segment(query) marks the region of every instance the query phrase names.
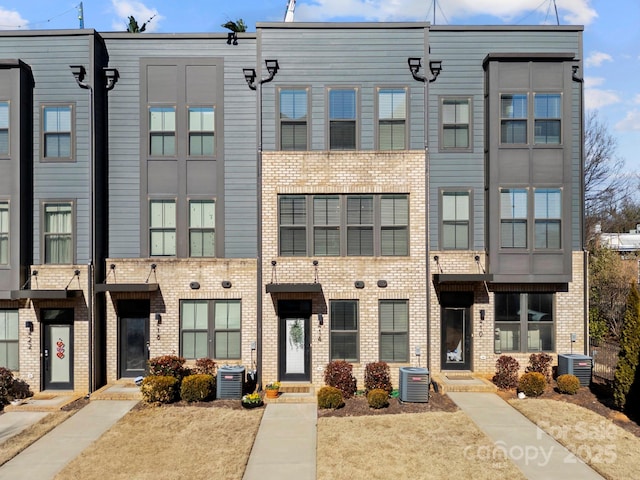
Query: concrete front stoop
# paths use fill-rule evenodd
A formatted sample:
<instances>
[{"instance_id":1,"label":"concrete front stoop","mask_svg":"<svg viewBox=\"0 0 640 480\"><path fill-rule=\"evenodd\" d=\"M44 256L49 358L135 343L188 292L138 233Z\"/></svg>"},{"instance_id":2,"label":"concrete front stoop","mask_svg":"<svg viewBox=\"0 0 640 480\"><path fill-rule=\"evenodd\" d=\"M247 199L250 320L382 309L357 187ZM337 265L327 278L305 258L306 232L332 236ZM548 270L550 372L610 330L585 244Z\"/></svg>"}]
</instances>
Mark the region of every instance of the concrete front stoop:
<instances>
[{"instance_id":1,"label":"concrete front stoop","mask_svg":"<svg viewBox=\"0 0 640 480\"><path fill-rule=\"evenodd\" d=\"M288 403L317 403L316 390L314 385L309 383L287 382L283 382L279 390L279 394L277 398L267 398L265 393L264 400L265 404Z\"/></svg>"}]
</instances>

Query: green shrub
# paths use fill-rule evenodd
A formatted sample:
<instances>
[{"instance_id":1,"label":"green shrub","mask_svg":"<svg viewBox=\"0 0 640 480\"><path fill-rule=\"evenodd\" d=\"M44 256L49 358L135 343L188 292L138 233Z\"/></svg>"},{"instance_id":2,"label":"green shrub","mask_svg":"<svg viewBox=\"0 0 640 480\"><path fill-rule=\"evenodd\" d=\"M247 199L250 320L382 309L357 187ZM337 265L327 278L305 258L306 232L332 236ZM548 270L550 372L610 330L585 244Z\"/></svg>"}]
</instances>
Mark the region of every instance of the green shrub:
<instances>
[{"instance_id":1,"label":"green shrub","mask_svg":"<svg viewBox=\"0 0 640 480\"><path fill-rule=\"evenodd\" d=\"M148 376L143 379L140 390L144 401L148 403L169 403L173 402L178 398L179 386L179 381L177 378L170 376L157 375L155 376Z\"/></svg>"},{"instance_id":2,"label":"green shrub","mask_svg":"<svg viewBox=\"0 0 640 480\"><path fill-rule=\"evenodd\" d=\"M530 355L529 360L529 366L525 368L525 372L537 372L542 374L545 378L547 382L551 382L551 366L553 359L551 356L545 353L535 353Z\"/></svg>"},{"instance_id":3,"label":"green shrub","mask_svg":"<svg viewBox=\"0 0 640 480\"><path fill-rule=\"evenodd\" d=\"M181 399L187 402L199 402L211 400L215 397L215 377L208 374L193 374L183 378L180 389L180 393Z\"/></svg>"},{"instance_id":4,"label":"green shrub","mask_svg":"<svg viewBox=\"0 0 640 480\"><path fill-rule=\"evenodd\" d=\"M215 377L217 373L217 365L215 361L209 358L201 358L196 360L194 369L193 373L198 374L204 374L211 375Z\"/></svg>"},{"instance_id":5,"label":"green shrub","mask_svg":"<svg viewBox=\"0 0 640 480\"><path fill-rule=\"evenodd\" d=\"M171 376L181 381L183 378L191 373L189 368L184 366L185 360L184 358L173 355L164 355L152 358L148 361L149 369L149 376Z\"/></svg>"},{"instance_id":6,"label":"green shrub","mask_svg":"<svg viewBox=\"0 0 640 480\"><path fill-rule=\"evenodd\" d=\"M640 376L638 371L640 359L640 293L637 286L634 282L628 294L620 341L620 347L616 369L614 374L613 393L615 405L629 413L634 414L640 413Z\"/></svg>"},{"instance_id":7,"label":"green shrub","mask_svg":"<svg viewBox=\"0 0 640 480\"><path fill-rule=\"evenodd\" d=\"M574 375L570 374L562 374L557 379L557 386L560 393L568 394L573 395L577 393L580 387L580 382L578 378Z\"/></svg>"},{"instance_id":8,"label":"green shrub","mask_svg":"<svg viewBox=\"0 0 640 480\"><path fill-rule=\"evenodd\" d=\"M389 394L386 390L380 389L374 389L369 391L367 395L367 399L368 403L371 408L378 409L385 408L389 406Z\"/></svg>"},{"instance_id":9,"label":"green shrub","mask_svg":"<svg viewBox=\"0 0 640 480\"><path fill-rule=\"evenodd\" d=\"M5 405L9 403L11 399L10 396L14 380L14 377L12 371L4 367L0 367L0 408Z\"/></svg>"},{"instance_id":10,"label":"green shrub","mask_svg":"<svg viewBox=\"0 0 640 480\"><path fill-rule=\"evenodd\" d=\"M337 388L329 386L324 386L318 391L317 395L317 399L318 407L322 409L334 409L342 407L344 403L342 392Z\"/></svg>"},{"instance_id":11,"label":"green shrub","mask_svg":"<svg viewBox=\"0 0 640 480\"><path fill-rule=\"evenodd\" d=\"M538 372L530 372L523 374L519 381L518 387L518 391L523 392L527 396L532 397L536 397L541 395L544 391L547 383L544 375Z\"/></svg>"},{"instance_id":12,"label":"green shrub","mask_svg":"<svg viewBox=\"0 0 640 480\"><path fill-rule=\"evenodd\" d=\"M342 392L344 398L350 398L356 393L356 380L352 373L353 368L351 364L342 360L337 360L329 363L325 369L324 376L325 383L329 386L337 388Z\"/></svg>"},{"instance_id":13,"label":"green shrub","mask_svg":"<svg viewBox=\"0 0 640 480\"><path fill-rule=\"evenodd\" d=\"M501 355L496 362L496 373L492 380L497 387L504 390L517 387L518 383L519 362L515 358L505 355Z\"/></svg>"},{"instance_id":14,"label":"green shrub","mask_svg":"<svg viewBox=\"0 0 640 480\"><path fill-rule=\"evenodd\" d=\"M392 387L390 377L390 369L387 363L382 361L380 362L375 362L367 364L365 368L364 382L365 384L365 393L376 389L381 389L385 391L389 394L392 390Z\"/></svg>"}]
</instances>

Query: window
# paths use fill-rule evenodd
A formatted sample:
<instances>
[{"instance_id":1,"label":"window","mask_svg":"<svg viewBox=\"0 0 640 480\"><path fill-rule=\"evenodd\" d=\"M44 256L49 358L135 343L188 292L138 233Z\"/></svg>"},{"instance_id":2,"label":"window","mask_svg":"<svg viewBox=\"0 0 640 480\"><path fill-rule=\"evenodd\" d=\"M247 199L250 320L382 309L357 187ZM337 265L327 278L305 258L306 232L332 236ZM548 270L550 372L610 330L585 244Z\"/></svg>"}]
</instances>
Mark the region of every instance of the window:
<instances>
[{"instance_id":1,"label":"window","mask_svg":"<svg viewBox=\"0 0 640 480\"><path fill-rule=\"evenodd\" d=\"M333 300L330 302L331 344L331 360L343 360L353 362L357 362L359 358L358 349L358 302L354 300Z\"/></svg>"},{"instance_id":2,"label":"window","mask_svg":"<svg viewBox=\"0 0 640 480\"><path fill-rule=\"evenodd\" d=\"M535 249L557 249L561 248L561 189L536 189L534 194L535 226Z\"/></svg>"},{"instance_id":3,"label":"window","mask_svg":"<svg viewBox=\"0 0 640 480\"><path fill-rule=\"evenodd\" d=\"M379 150L404 150L406 138L406 91L402 88L381 88L378 92L378 134Z\"/></svg>"},{"instance_id":4,"label":"window","mask_svg":"<svg viewBox=\"0 0 640 480\"><path fill-rule=\"evenodd\" d=\"M534 140L536 144L560 144L561 132L561 94L536 94L534 98Z\"/></svg>"},{"instance_id":5,"label":"window","mask_svg":"<svg viewBox=\"0 0 640 480\"><path fill-rule=\"evenodd\" d=\"M330 89L329 94L329 146L330 150L355 150L357 145L356 136L356 89Z\"/></svg>"},{"instance_id":6,"label":"window","mask_svg":"<svg viewBox=\"0 0 640 480\"><path fill-rule=\"evenodd\" d=\"M381 300L379 304L380 330L380 361L391 362L407 362L409 359L409 334L408 336L409 325L408 302L405 300Z\"/></svg>"},{"instance_id":7,"label":"window","mask_svg":"<svg viewBox=\"0 0 640 480\"><path fill-rule=\"evenodd\" d=\"M469 149L470 145L470 98L443 98L442 103L442 149Z\"/></svg>"},{"instance_id":8,"label":"window","mask_svg":"<svg viewBox=\"0 0 640 480\"><path fill-rule=\"evenodd\" d=\"M314 247L314 256L340 256L340 204L338 196L333 196L324 195L313 197Z\"/></svg>"},{"instance_id":9,"label":"window","mask_svg":"<svg viewBox=\"0 0 640 480\"><path fill-rule=\"evenodd\" d=\"M44 106L42 111L43 123L42 127L43 133L43 158L47 160L72 160L72 105L61 105L59 106Z\"/></svg>"},{"instance_id":10,"label":"window","mask_svg":"<svg viewBox=\"0 0 640 480\"><path fill-rule=\"evenodd\" d=\"M176 256L176 204L175 200L150 200L150 218L149 222L150 232L150 256Z\"/></svg>"},{"instance_id":11,"label":"window","mask_svg":"<svg viewBox=\"0 0 640 480\"><path fill-rule=\"evenodd\" d=\"M12 370L19 370L18 341L19 319L17 310L0 310L0 366Z\"/></svg>"},{"instance_id":12,"label":"window","mask_svg":"<svg viewBox=\"0 0 640 480\"><path fill-rule=\"evenodd\" d=\"M506 144L527 144L527 94L507 94L501 96L501 143Z\"/></svg>"},{"instance_id":13,"label":"window","mask_svg":"<svg viewBox=\"0 0 640 480\"><path fill-rule=\"evenodd\" d=\"M442 192L442 229L441 248L445 250L468 250L470 244L469 240L470 236L470 222L469 199L470 195L468 191L450 191L448 192Z\"/></svg>"},{"instance_id":14,"label":"window","mask_svg":"<svg viewBox=\"0 0 640 480\"><path fill-rule=\"evenodd\" d=\"M64 202L58 203L50 203L44 204L44 264L73 264L73 207L71 203Z\"/></svg>"},{"instance_id":15,"label":"window","mask_svg":"<svg viewBox=\"0 0 640 480\"><path fill-rule=\"evenodd\" d=\"M307 220L306 209L306 196L281 196L279 199L279 225L280 255L285 256L307 256L306 239L306 224Z\"/></svg>"},{"instance_id":16,"label":"window","mask_svg":"<svg viewBox=\"0 0 640 480\"><path fill-rule=\"evenodd\" d=\"M186 300L181 302L181 356L190 359L206 358L227 359L241 359L241 300Z\"/></svg>"},{"instance_id":17,"label":"window","mask_svg":"<svg viewBox=\"0 0 640 480\"><path fill-rule=\"evenodd\" d=\"M9 155L9 102L0 102L0 155L4 156Z\"/></svg>"},{"instance_id":18,"label":"window","mask_svg":"<svg viewBox=\"0 0 640 480\"><path fill-rule=\"evenodd\" d=\"M213 156L215 151L214 137L215 129L215 116L213 107L191 107L188 109L189 147L189 156ZM175 153L175 144L173 147Z\"/></svg>"},{"instance_id":19,"label":"window","mask_svg":"<svg viewBox=\"0 0 640 480\"><path fill-rule=\"evenodd\" d=\"M176 156L176 130L175 107L149 107L150 156Z\"/></svg>"},{"instance_id":20,"label":"window","mask_svg":"<svg viewBox=\"0 0 640 480\"><path fill-rule=\"evenodd\" d=\"M347 256L372 256L374 253L373 236L374 225L373 204L373 196L347 196Z\"/></svg>"},{"instance_id":21,"label":"window","mask_svg":"<svg viewBox=\"0 0 640 480\"><path fill-rule=\"evenodd\" d=\"M386 256L404 256L408 255L408 214L408 199L406 195L382 195L380 201L380 206L381 224L380 228L381 242L381 255Z\"/></svg>"},{"instance_id":22,"label":"window","mask_svg":"<svg viewBox=\"0 0 640 480\"><path fill-rule=\"evenodd\" d=\"M495 293L495 353L514 352L529 352L554 351L554 317L553 312L554 294L550 293Z\"/></svg>"},{"instance_id":23,"label":"window","mask_svg":"<svg viewBox=\"0 0 640 480\"><path fill-rule=\"evenodd\" d=\"M192 257L215 257L215 202L212 200L191 200L189 203L189 255Z\"/></svg>"},{"instance_id":24,"label":"window","mask_svg":"<svg viewBox=\"0 0 640 480\"><path fill-rule=\"evenodd\" d=\"M527 248L527 189L501 189L500 194L501 230L501 248Z\"/></svg>"},{"instance_id":25,"label":"window","mask_svg":"<svg viewBox=\"0 0 640 480\"><path fill-rule=\"evenodd\" d=\"M308 107L307 90L299 89L280 90L280 150L308 150L308 135L307 114Z\"/></svg>"},{"instance_id":26,"label":"window","mask_svg":"<svg viewBox=\"0 0 640 480\"><path fill-rule=\"evenodd\" d=\"M9 202L0 202L0 265L7 265L9 262Z\"/></svg>"}]
</instances>

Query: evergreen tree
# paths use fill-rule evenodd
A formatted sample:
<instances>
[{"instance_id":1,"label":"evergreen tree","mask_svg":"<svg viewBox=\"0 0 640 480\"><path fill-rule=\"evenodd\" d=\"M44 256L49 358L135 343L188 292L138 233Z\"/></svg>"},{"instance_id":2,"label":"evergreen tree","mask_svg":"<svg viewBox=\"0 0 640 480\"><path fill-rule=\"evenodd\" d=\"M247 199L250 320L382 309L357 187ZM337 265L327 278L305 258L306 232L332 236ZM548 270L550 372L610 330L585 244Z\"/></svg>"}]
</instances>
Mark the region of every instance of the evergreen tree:
<instances>
[{"instance_id":1,"label":"evergreen tree","mask_svg":"<svg viewBox=\"0 0 640 480\"><path fill-rule=\"evenodd\" d=\"M627 298L627 305L620 340L620 350L614 378L614 403L619 407L630 413L638 412L639 394L640 387L638 377L639 372L637 367L640 359L640 293L637 286L634 282Z\"/></svg>"}]
</instances>

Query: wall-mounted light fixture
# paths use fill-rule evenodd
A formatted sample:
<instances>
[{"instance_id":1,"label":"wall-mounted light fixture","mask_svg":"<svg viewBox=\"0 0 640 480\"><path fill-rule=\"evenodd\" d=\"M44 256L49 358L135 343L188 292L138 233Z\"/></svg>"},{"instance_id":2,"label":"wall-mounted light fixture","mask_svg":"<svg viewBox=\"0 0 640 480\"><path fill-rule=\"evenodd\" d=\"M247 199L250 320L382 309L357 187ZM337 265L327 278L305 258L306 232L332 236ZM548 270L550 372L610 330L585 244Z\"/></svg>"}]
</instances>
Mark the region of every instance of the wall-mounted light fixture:
<instances>
[{"instance_id":1,"label":"wall-mounted light fixture","mask_svg":"<svg viewBox=\"0 0 640 480\"><path fill-rule=\"evenodd\" d=\"M485 320L485 316L486 312L485 309L480 309L480 320L483 321Z\"/></svg>"},{"instance_id":2,"label":"wall-mounted light fixture","mask_svg":"<svg viewBox=\"0 0 640 480\"><path fill-rule=\"evenodd\" d=\"M189 283L190 289L196 290L200 288L200 283L196 281L193 281Z\"/></svg>"},{"instance_id":3,"label":"wall-mounted light fixture","mask_svg":"<svg viewBox=\"0 0 640 480\"><path fill-rule=\"evenodd\" d=\"M103 67L103 71L105 75L106 83L106 90L109 91L113 89L119 78L119 73L117 69L113 68Z\"/></svg>"},{"instance_id":4,"label":"wall-mounted light fixture","mask_svg":"<svg viewBox=\"0 0 640 480\"><path fill-rule=\"evenodd\" d=\"M323 325L323 314L319 313L321 314L318 314L318 325L321 326Z\"/></svg>"},{"instance_id":5,"label":"wall-mounted light fixture","mask_svg":"<svg viewBox=\"0 0 640 480\"><path fill-rule=\"evenodd\" d=\"M267 83L273 80L279 69L278 59L265 60L266 66L269 76L258 81L261 84ZM244 77L250 89L256 90L256 73L255 69L248 68L244 68L243 71Z\"/></svg>"},{"instance_id":6,"label":"wall-mounted light fixture","mask_svg":"<svg viewBox=\"0 0 640 480\"><path fill-rule=\"evenodd\" d=\"M157 325L161 325L162 323L162 317L160 313L156 313L155 315L155 319L157 323Z\"/></svg>"},{"instance_id":7,"label":"wall-mounted light fixture","mask_svg":"<svg viewBox=\"0 0 640 480\"><path fill-rule=\"evenodd\" d=\"M221 284L223 289L228 289L232 287L232 283L229 281L222 281Z\"/></svg>"},{"instance_id":8,"label":"wall-mounted light fixture","mask_svg":"<svg viewBox=\"0 0 640 480\"><path fill-rule=\"evenodd\" d=\"M86 75L86 68L82 65L70 65L70 68L75 79L77 83L80 87L85 89L90 88L88 84L83 81Z\"/></svg>"},{"instance_id":9,"label":"wall-mounted light fixture","mask_svg":"<svg viewBox=\"0 0 640 480\"><path fill-rule=\"evenodd\" d=\"M355 288L358 289L363 289L365 287L365 283L362 281L355 281L354 284Z\"/></svg>"},{"instance_id":10,"label":"wall-mounted light fixture","mask_svg":"<svg viewBox=\"0 0 640 480\"><path fill-rule=\"evenodd\" d=\"M416 57L409 57L408 60L408 64L413 77L416 80L429 83L434 82L441 72L442 70L442 61L437 60L433 60L429 62L429 67L431 76L427 77L419 74L419 72L422 66L421 63L421 59Z\"/></svg>"},{"instance_id":11,"label":"wall-mounted light fixture","mask_svg":"<svg viewBox=\"0 0 640 480\"><path fill-rule=\"evenodd\" d=\"M33 321L28 321L30 320L26 321L25 322L25 327L28 331L31 334L34 330L34 326Z\"/></svg>"},{"instance_id":12,"label":"wall-mounted light fixture","mask_svg":"<svg viewBox=\"0 0 640 480\"><path fill-rule=\"evenodd\" d=\"M386 288L388 284L386 280L382 280L382 279L377 281L377 286L380 288Z\"/></svg>"}]
</instances>

